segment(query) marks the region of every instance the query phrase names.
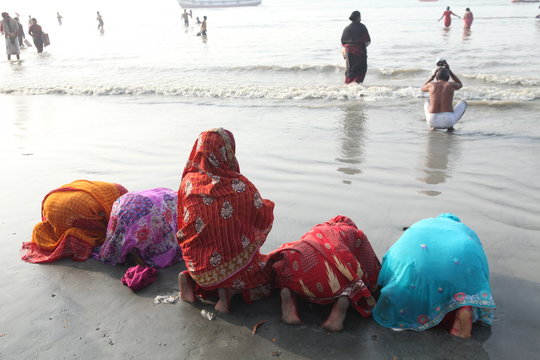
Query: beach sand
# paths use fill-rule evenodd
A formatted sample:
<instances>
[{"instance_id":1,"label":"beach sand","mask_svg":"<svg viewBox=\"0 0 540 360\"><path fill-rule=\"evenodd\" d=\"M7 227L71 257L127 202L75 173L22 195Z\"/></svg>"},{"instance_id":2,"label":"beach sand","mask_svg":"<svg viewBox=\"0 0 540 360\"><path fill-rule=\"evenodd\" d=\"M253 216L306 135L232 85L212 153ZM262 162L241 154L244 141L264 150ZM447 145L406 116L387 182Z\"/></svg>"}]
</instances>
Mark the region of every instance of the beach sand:
<instances>
[{"instance_id":1,"label":"beach sand","mask_svg":"<svg viewBox=\"0 0 540 360\"><path fill-rule=\"evenodd\" d=\"M0 221L0 260L5 270L0 282L0 359L264 359L273 358L296 359L530 359L539 357L540 304L539 261L540 170L536 156L540 151L540 133L530 119L535 110L523 106L496 108L472 104L453 134L429 131L422 116L420 99L393 104L336 103L328 106L282 106L260 102L190 100L164 97L104 97L18 96L2 95L0 101L3 114L0 126L0 157L3 167ZM276 202L274 226L262 250L268 252L299 237L311 227L338 214L350 216L367 235L380 259L407 225L443 212L454 212L480 236L490 264L493 294L497 307L493 328L474 326L472 340L455 339L438 328L423 332L393 332L349 310L343 333L330 334L319 328L330 308L301 303L302 327L281 324L278 295L250 305L235 300L231 315L218 315L214 322L201 317L200 309L212 310L211 305L182 303L153 305L154 296L178 293L177 275L183 263L161 271L157 282L136 294L119 282L126 266L110 267L91 260L79 264L68 260L46 265L29 264L19 260L20 243L30 240L33 225L39 221L41 200L49 190L76 179L102 180L120 183L132 191L158 187L178 188L181 172L195 138L203 129L223 126L235 133L238 159L243 173L257 186L262 196ZM253 336L251 327L261 320L269 320Z\"/></svg>"}]
</instances>

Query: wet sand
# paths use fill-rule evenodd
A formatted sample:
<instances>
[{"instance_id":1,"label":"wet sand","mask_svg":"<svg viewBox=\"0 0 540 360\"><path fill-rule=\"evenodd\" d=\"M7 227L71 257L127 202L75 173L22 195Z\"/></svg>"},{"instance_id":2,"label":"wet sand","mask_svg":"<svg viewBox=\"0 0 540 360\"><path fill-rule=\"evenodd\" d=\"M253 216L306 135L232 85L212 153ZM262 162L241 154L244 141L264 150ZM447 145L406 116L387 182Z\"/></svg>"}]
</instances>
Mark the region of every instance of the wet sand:
<instances>
[{"instance_id":1,"label":"wet sand","mask_svg":"<svg viewBox=\"0 0 540 360\"><path fill-rule=\"evenodd\" d=\"M0 157L3 167L0 219L0 259L6 271L1 279L0 359L143 359L153 357L163 359L358 359L520 359L537 358L540 348L537 338L540 322L540 285L538 281L540 247L538 243L540 194L537 155L540 150L540 133L528 122L535 110L519 108L499 109L471 107L454 134L427 131L418 102L385 106L345 103L341 106L275 106L265 103L193 103L158 97L136 98L21 97L1 96L0 105L5 110L0 129ZM198 132L217 126L225 126L235 134L241 169L256 185L263 196L276 202L274 227L262 251L268 252L285 242L295 240L314 225L340 213L351 217L367 234L379 258L400 235L402 226L442 212L452 211L480 235L490 263L493 293L497 306L493 328L474 326L472 340L454 339L443 330L395 333L350 311L342 333L330 334L319 328L330 308L302 303L300 313L306 325L295 327L281 323L278 295L252 305L234 302L231 313L210 321L200 316L200 309L212 310L210 305L181 303L153 305L154 296L178 292L176 277L183 264L163 270L155 284L135 294L119 282L126 266L110 267L90 260L81 264L66 260L44 266L21 262L18 254L22 241L29 241L33 225L38 222L41 199L50 189L79 178L119 182L132 191L155 187L178 188L181 171ZM270 321L260 326L256 335L251 334L253 325L262 320Z\"/></svg>"}]
</instances>

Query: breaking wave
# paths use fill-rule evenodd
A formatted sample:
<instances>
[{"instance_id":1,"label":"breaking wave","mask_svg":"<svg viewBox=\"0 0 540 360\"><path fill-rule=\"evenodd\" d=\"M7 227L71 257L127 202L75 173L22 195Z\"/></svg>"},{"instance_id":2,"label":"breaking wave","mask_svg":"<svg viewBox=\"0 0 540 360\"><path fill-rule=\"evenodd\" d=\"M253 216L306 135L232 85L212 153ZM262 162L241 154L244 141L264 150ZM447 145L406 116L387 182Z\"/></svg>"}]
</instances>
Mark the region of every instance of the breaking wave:
<instances>
[{"instance_id":1,"label":"breaking wave","mask_svg":"<svg viewBox=\"0 0 540 360\"><path fill-rule=\"evenodd\" d=\"M293 100L342 100L361 99L365 101L398 100L424 98L425 96L418 87L345 85L335 86L283 86L267 87L258 85L246 86L198 86L146 86L142 87L130 86L90 86L86 87L78 86L30 87L0 87L0 94L25 95L63 95L86 96L136 96L151 95L198 98ZM505 89L498 87L465 87L456 94L456 98L475 101L494 102L528 102L540 99L540 88L509 88Z\"/></svg>"}]
</instances>

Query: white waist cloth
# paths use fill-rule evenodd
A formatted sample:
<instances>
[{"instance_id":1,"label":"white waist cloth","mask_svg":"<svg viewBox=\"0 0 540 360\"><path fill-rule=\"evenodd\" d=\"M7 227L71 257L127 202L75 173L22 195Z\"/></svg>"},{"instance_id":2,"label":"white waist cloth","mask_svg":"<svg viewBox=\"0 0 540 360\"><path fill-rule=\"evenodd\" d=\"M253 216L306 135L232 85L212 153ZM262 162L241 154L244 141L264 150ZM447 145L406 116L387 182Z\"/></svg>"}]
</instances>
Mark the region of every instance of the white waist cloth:
<instances>
[{"instance_id":1,"label":"white waist cloth","mask_svg":"<svg viewBox=\"0 0 540 360\"><path fill-rule=\"evenodd\" d=\"M437 129L445 129L452 128L460 119L464 113L467 107L467 103L463 100L458 102L454 108L454 112L431 113L428 111L429 107L429 101L425 101L424 108L427 124L432 128Z\"/></svg>"}]
</instances>

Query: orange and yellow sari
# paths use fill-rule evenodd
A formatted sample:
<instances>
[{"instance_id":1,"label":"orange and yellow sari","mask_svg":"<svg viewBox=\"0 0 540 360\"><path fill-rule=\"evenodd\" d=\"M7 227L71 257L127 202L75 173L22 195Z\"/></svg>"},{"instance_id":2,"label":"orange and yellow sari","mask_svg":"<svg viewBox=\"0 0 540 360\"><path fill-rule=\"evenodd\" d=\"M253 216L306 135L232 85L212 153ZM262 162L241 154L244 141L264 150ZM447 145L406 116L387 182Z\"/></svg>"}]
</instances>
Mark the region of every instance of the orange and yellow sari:
<instances>
[{"instance_id":1,"label":"orange and yellow sari","mask_svg":"<svg viewBox=\"0 0 540 360\"><path fill-rule=\"evenodd\" d=\"M76 261L85 261L90 255L93 248L104 241L111 208L115 200L128 191L122 186L117 184L97 181L78 180L62 186L48 193L42 203L42 221L34 227L31 242L22 243L22 259L27 262L36 263L54 262L64 257L69 257Z\"/></svg>"}]
</instances>

